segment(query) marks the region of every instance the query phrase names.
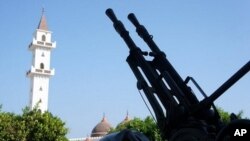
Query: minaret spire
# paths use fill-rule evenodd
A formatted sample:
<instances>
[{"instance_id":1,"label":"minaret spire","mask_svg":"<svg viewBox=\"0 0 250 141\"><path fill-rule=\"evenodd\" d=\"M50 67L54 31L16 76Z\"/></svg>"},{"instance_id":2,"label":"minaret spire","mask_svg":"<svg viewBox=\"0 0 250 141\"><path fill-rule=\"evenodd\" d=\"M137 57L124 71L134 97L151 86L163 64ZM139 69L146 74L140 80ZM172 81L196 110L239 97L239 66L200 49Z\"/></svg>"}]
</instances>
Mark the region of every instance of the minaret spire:
<instances>
[{"instance_id":1,"label":"minaret spire","mask_svg":"<svg viewBox=\"0 0 250 141\"><path fill-rule=\"evenodd\" d=\"M29 45L29 49L32 53L32 60L31 69L27 72L27 76L29 77L31 82L30 89L30 108L32 109L37 106L37 108L41 110L43 112L48 110L49 85L50 76L51 77L55 74L55 70L54 69L50 67L51 52L56 46L56 42L52 41L52 32L48 30L46 19L44 13L44 8L42 11L42 15L37 29L35 30L31 44Z\"/></svg>"},{"instance_id":2,"label":"minaret spire","mask_svg":"<svg viewBox=\"0 0 250 141\"><path fill-rule=\"evenodd\" d=\"M44 15L45 11L43 7L42 9L42 14L38 27L38 29L44 30L48 31L49 30L47 24L45 14Z\"/></svg>"}]
</instances>

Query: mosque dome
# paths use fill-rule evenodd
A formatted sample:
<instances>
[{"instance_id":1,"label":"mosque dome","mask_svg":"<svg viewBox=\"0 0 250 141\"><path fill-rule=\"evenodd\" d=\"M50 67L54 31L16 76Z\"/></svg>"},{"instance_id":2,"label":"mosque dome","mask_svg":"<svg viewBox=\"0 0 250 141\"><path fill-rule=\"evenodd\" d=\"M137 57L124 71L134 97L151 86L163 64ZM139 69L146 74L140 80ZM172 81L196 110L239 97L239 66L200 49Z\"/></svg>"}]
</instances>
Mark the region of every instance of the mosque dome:
<instances>
[{"instance_id":1,"label":"mosque dome","mask_svg":"<svg viewBox=\"0 0 250 141\"><path fill-rule=\"evenodd\" d=\"M91 135L91 137L98 137L106 135L110 130L111 128L111 126L108 122L105 116L104 116L100 123L97 124L93 129Z\"/></svg>"}]
</instances>

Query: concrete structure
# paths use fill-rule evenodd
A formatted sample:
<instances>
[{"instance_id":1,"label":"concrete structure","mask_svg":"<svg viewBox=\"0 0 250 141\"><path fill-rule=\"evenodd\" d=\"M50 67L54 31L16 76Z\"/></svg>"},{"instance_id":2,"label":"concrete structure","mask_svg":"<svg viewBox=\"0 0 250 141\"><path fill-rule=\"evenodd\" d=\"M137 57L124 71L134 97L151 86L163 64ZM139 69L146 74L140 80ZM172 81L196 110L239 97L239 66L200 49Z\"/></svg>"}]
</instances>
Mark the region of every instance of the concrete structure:
<instances>
[{"instance_id":1,"label":"concrete structure","mask_svg":"<svg viewBox=\"0 0 250 141\"><path fill-rule=\"evenodd\" d=\"M52 32L50 31L49 31L44 13L44 11L43 10L42 15L40 21L36 30L33 35L33 39L28 48L32 53L32 63L31 68L27 73L26 75L30 78L31 83L30 84L30 99L29 104L31 109L32 109L37 105L39 109L43 112L48 110L48 106L49 84L49 78L55 74L55 70L50 68L50 62L51 50L55 48L56 46L56 42L52 42L51 37Z\"/></svg>"}]
</instances>

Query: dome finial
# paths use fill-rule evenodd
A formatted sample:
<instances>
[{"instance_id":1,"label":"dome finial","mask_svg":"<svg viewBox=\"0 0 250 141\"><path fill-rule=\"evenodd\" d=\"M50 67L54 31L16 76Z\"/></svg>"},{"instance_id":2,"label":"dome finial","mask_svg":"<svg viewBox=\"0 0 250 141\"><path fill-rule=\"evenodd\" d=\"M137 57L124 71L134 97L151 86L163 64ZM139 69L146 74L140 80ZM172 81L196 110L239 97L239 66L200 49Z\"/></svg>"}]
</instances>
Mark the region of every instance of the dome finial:
<instances>
[{"instance_id":1,"label":"dome finial","mask_svg":"<svg viewBox=\"0 0 250 141\"><path fill-rule=\"evenodd\" d=\"M104 111L103 115L102 122L107 121L106 116Z\"/></svg>"},{"instance_id":2,"label":"dome finial","mask_svg":"<svg viewBox=\"0 0 250 141\"><path fill-rule=\"evenodd\" d=\"M126 115L126 116L124 120L125 121L129 121L130 120L129 115L128 109Z\"/></svg>"},{"instance_id":3,"label":"dome finial","mask_svg":"<svg viewBox=\"0 0 250 141\"><path fill-rule=\"evenodd\" d=\"M42 7L42 15L44 15L45 11L44 7Z\"/></svg>"}]
</instances>

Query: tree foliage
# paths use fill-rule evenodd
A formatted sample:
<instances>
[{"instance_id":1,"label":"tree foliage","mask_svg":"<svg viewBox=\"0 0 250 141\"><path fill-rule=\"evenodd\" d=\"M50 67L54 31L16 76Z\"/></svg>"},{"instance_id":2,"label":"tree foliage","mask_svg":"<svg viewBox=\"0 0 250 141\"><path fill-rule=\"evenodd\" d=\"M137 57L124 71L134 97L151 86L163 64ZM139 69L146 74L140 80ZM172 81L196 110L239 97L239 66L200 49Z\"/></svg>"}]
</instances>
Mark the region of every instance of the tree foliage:
<instances>
[{"instance_id":1,"label":"tree foliage","mask_svg":"<svg viewBox=\"0 0 250 141\"><path fill-rule=\"evenodd\" d=\"M12 113L6 112L2 112L0 108L0 141L67 141L66 135L69 129L65 128L65 123L61 121L61 119L57 117L52 115L50 112L46 112L42 113L41 111L36 108L32 110L25 108L22 113L23 114L19 115Z\"/></svg>"},{"instance_id":2,"label":"tree foliage","mask_svg":"<svg viewBox=\"0 0 250 141\"><path fill-rule=\"evenodd\" d=\"M116 128L113 129L109 132L115 132L120 131L126 129L128 129L138 131L142 133L148 137L150 139L148 140L157 141L162 141L160 134L160 132L156 124L152 118L153 117L148 116L143 120L139 118L135 118L131 120L118 124Z\"/></svg>"},{"instance_id":3,"label":"tree foliage","mask_svg":"<svg viewBox=\"0 0 250 141\"><path fill-rule=\"evenodd\" d=\"M228 124L230 121L230 117L231 113L227 112L221 108L219 107L217 107L218 113L220 114L221 120L223 123ZM236 116L238 119L242 119L243 113L242 109L241 111L239 111L236 115Z\"/></svg>"},{"instance_id":4,"label":"tree foliage","mask_svg":"<svg viewBox=\"0 0 250 141\"><path fill-rule=\"evenodd\" d=\"M19 116L12 113L1 112L0 117L0 140L3 141L3 140L8 141L25 141L25 136L28 134L25 131L25 125L23 121L22 123L22 118Z\"/></svg>"}]
</instances>

